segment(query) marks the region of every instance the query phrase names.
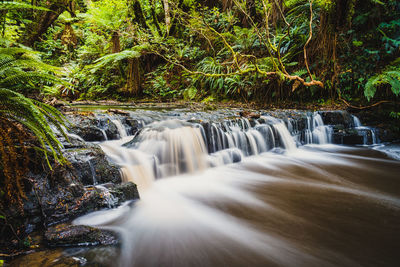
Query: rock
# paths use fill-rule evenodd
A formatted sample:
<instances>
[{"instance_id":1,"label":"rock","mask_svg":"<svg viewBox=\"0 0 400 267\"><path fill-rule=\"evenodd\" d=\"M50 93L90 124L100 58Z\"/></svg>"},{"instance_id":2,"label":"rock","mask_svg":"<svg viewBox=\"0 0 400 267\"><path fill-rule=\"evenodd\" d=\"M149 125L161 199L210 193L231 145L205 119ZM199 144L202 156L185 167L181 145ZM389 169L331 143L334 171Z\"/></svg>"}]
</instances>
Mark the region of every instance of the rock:
<instances>
[{"instance_id":1,"label":"rock","mask_svg":"<svg viewBox=\"0 0 400 267\"><path fill-rule=\"evenodd\" d=\"M246 111L242 111L238 113L240 114L239 115L242 117L256 119L260 118L260 114L254 112Z\"/></svg>"},{"instance_id":2,"label":"rock","mask_svg":"<svg viewBox=\"0 0 400 267\"><path fill-rule=\"evenodd\" d=\"M73 126L70 131L75 134L79 136L86 141L92 142L95 141L104 141L108 138L106 133L100 129L94 126L88 125L84 126Z\"/></svg>"},{"instance_id":3,"label":"rock","mask_svg":"<svg viewBox=\"0 0 400 267\"><path fill-rule=\"evenodd\" d=\"M105 131L108 140L115 140L120 138L120 135L117 127L109 118L105 118L100 120L100 127Z\"/></svg>"},{"instance_id":4,"label":"rock","mask_svg":"<svg viewBox=\"0 0 400 267\"><path fill-rule=\"evenodd\" d=\"M354 127L354 122L353 118L350 113L341 110L337 110L335 111L320 111L318 112L321 116L326 126L327 125L337 125L341 124L342 125L346 128Z\"/></svg>"},{"instance_id":5,"label":"rock","mask_svg":"<svg viewBox=\"0 0 400 267\"><path fill-rule=\"evenodd\" d=\"M118 130L115 124L113 123L111 118L105 115L96 115L92 114L84 115L75 113L67 115L67 119L71 122L70 132L79 136L86 141L92 142L97 141L114 140L120 138Z\"/></svg>"},{"instance_id":6,"label":"rock","mask_svg":"<svg viewBox=\"0 0 400 267\"><path fill-rule=\"evenodd\" d=\"M334 127L334 132L332 138L333 143L337 144L350 145L360 145L364 144L364 136L359 134L359 133L356 129L352 128L344 129L342 124Z\"/></svg>"},{"instance_id":7,"label":"rock","mask_svg":"<svg viewBox=\"0 0 400 267\"><path fill-rule=\"evenodd\" d=\"M61 224L48 228L45 234L45 240L48 245L53 247L62 246L76 246L99 245L115 245L119 243L118 238L116 234L112 232L91 227L90 226L78 225Z\"/></svg>"},{"instance_id":8,"label":"rock","mask_svg":"<svg viewBox=\"0 0 400 267\"><path fill-rule=\"evenodd\" d=\"M10 262L5 266L13 267L30 266L53 267L74 267L83 266L78 258L74 257L70 257L64 256L63 250L58 249L54 250L48 250L36 252L32 252L22 256L18 257Z\"/></svg>"},{"instance_id":9,"label":"rock","mask_svg":"<svg viewBox=\"0 0 400 267\"><path fill-rule=\"evenodd\" d=\"M110 189L110 193L111 193L119 199L119 202L123 202L129 200L135 199L139 199L139 195L136 184L135 184L131 182L126 182L128 183L118 184L120 185L115 185L115 187Z\"/></svg>"},{"instance_id":10,"label":"rock","mask_svg":"<svg viewBox=\"0 0 400 267\"><path fill-rule=\"evenodd\" d=\"M67 150L63 153L67 159L71 164L71 172L85 185L92 185L98 183L108 183L106 182L121 183L121 175L117 166L109 162L101 148L97 145L92 144L92 145L85 147L87 148Z\"/></svg>"}]
</instances>

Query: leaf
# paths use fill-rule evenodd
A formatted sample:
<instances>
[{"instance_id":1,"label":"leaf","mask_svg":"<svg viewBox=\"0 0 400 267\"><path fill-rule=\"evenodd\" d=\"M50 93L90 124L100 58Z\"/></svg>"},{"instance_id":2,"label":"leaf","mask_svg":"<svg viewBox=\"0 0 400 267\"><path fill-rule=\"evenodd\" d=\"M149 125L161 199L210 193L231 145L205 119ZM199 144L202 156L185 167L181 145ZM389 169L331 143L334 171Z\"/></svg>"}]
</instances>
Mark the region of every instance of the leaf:
<instances>
[{"instance_id":1,"label":"leaf","mask_svg":"<svg viewBox=\"0 0 400 267\"><path fill-rule=\"evenodd\" d=\"M186 89L185 90L183 94L185 99L189 99L190 100L194 99L197 93L197 89L193 86L190 87Z\"/></svg>"}]
</instances>

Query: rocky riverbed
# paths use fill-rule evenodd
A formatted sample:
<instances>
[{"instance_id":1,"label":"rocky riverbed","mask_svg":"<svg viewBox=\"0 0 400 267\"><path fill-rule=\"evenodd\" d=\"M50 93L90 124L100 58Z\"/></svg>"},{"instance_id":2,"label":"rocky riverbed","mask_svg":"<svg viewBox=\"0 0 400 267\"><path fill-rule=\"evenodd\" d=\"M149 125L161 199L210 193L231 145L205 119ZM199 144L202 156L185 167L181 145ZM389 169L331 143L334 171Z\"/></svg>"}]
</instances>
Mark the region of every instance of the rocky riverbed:
<instances>
[{"instance_id":1,"label":"rocky riverbed","mask_svg":"<svg viewBox=\"0 0 400 267\"><path fill-rule=\"evenodd\" d=\"M64 154L70 164L64 166L54 165L53 171L42 167L34 168L26 175L25 188L28 198L24 201L22 210L16 206L9 206L4 210L5 220L0 220L2 232L0 247L1 253L9 259L18 251L40 250L44 247L68 247L98 245L118 245L118 236L110 232L86 226L70 225L71 221L79 216L97 210L114 208L126 202L140 199L136 185L131 182L124 182L119 166L115 165L104 153L98 143L108 140L117 140L128 135L135 143L135 136L147 125L155 121L170 119L177 119L201 125L204 130L204 136L209 153L220 150L214 139L218 133L215 129L219 127L224 131L225 124L235 121L239 123L241 118L244 131L261 123L270 117L281 119L299 146L308 143L313 137L310 133L318 115L322 120L324 125L328 125L332 143L337 144L362 146L395 141L398 136L380 122L369 127L362 126L358 119L346 111L324 111L316 112L297 110L250 110L242 113L243 109L227 108L213 111L185 108L162 107L157 110L131 108L127 106L88 106L64 108L66 117L70 122L68 139L58 136L64 147ZM273 142L279 144L279 137Z\"/></svg>"}]
</instances>

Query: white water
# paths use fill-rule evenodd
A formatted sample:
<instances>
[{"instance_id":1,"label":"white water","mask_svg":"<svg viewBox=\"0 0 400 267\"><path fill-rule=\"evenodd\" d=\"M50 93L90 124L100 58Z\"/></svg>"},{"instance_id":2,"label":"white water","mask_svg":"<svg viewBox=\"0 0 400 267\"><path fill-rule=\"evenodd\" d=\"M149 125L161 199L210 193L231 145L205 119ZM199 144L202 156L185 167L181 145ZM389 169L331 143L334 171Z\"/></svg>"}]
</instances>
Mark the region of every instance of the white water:
<instances>
[{"instance_id":1,"label":"white water","mask_svg":"<svg viewBox=\"0 0 400 267\"><path fill-rule=\"evenodd\" d=\"M369 145L367 144L376 145L378 142L375 132L375 129L371 128L372 127L363 126L360 121L359 118L353 115L352 116L353 120L355 128L355 129L359 130L358 132L363 135L363 141L364 145Z\"/></svg>"},{"instance_id":2,"label":"white water","mask_svg":"<svg viewBox=\"0 0 400 267\"><path fill-rule=\"evenodd\" d=\"M127 136L127 133L125 127L124 127L119 119L115 119L111 121L115 124L115 125L117 128L119 134L121 138L123 138Z\"/></svg>"},{"instance_id":3,"label":"white water","mask_svg":"<svg viewBox=\"0 0 400 267\"><path fill-rule=\"evenodd\" d=\"M270 117L262 117L268 123L256 124L253 129L248 120L243 119L232 122L211 123L208 134L201 124L190 124L177 120L156 122L146 126L135 138L135 142L128 147L122 145L133 138L128 137L115 141L108 141L101 144L102 149L112 160L121 166L124 180L137 183L141 198L136 204L126 204L116 209L89 214L76 220L76 224L92 225L119 232L122 239L121 255L113 264L123 267L138 266L308 266L375 266L395 262L397 251L380 254L384 250L395 246L400 238L394 239L392 235L400 231L398 224L400 217L400 196L393 186L397 181L400 165L386 159L370 158L351 148L328 145L314 145L298 148L294 138L281 120ZM321 144L331 142L330 127L324 125L320 114L314 114L309 120L310 142ZM277 147L284 147L284 154L267 152ZM290 123L292 133L296 134L294 125ZM377 185L376 176L381 180Z\"/></svg>"},{"instance_id":4,"label":"white water","mask_svg":"<svg viewBox=\"0 0 400 267\"><path fill-rule=\"evenodd\" d=\"M391 184L400 169L400 164L384 159L371 158L351 154L354 149L334 146L321 146L322 152L316 146L292 150L286 154L267 153L245 158L241 164L208 169L200 173L181 175L159 180L141 194L141 199L132 207L126 205L114 210L90 214L75 221L78 224L92 225L119 232L123 243L118 262L120 267L141 266L309 266L375 266L379 263L389 267L396 259L396 248L390 249L400 239L393 236L400 228L398 221L400 217L400 195L394 191ZM379 176L382 183L378 191L375 187L375 179ZM390 250L385 254L382 249ZM367 255L364 250L372 251Z\"/></svg>"},{"instance_id":5,"label":"white water","mask_svg":"<svg viewBox=\"0 0 400 267\"><path fill-rule=\"evenodd\" d=\"M357 117L353 115L352 116L354 124L354 127L361 127L362 125L358 117Z\"/></svg>"}]
</instances>

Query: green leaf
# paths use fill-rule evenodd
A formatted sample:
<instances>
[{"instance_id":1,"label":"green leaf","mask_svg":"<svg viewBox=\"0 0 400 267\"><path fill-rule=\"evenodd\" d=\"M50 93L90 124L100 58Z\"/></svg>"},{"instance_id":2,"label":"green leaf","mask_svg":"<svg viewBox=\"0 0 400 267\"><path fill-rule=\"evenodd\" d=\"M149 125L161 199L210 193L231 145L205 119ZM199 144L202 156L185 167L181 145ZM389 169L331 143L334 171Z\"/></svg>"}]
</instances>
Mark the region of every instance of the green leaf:
<instances>
[{"instance_id":1,"label":"green leaf","mask_svg":"<svg viewBox=\"0 0 400 267\"><path fill-rule=\"evenodd\" d=\"M191 100L194 99L197 93L197 89L193 86L190 87L186 89L185 90L183 94L184 98L187 99Z\"/></svg>"}]
</instances>

